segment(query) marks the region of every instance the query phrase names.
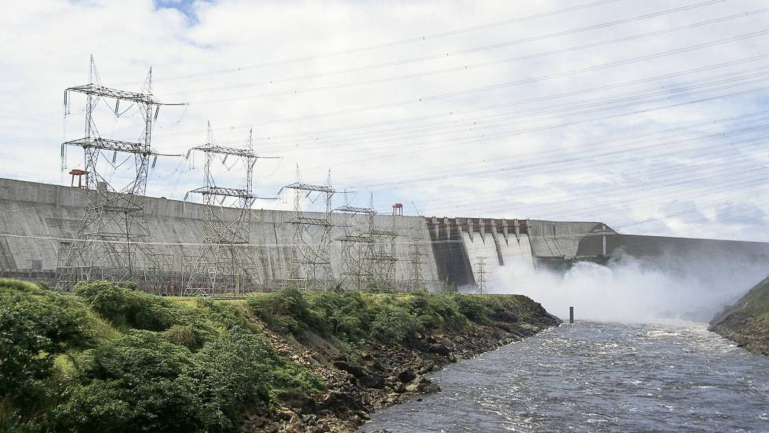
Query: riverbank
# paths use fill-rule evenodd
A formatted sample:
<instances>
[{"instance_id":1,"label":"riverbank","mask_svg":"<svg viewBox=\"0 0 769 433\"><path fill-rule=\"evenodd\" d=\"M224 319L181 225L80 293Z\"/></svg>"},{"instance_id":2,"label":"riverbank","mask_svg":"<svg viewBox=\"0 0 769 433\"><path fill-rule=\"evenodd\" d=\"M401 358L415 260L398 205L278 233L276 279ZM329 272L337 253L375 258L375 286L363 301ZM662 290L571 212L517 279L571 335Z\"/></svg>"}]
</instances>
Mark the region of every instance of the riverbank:
<instances>
[{"instance_id":1,"label":"riverbank","mask_svg":"<svg viewBox=\"0 0 769 433\"><path fill-rule=\"evenodd\" d=\"M752 288L749 292L733 305L727 308L711 321L709 329L724 337L736 342L740 346L752 352L769 357L769 276L761 282Z\"/></svg>"},{"instance_id":2,"label":"riverbank","mask_svg":"<svg viewBox=\"0 0 769 433\"><path fill-rule=\"evenodd\" d=\"M4 359L0 366L0 430L115 431L190 431L341 432L356 431L373 410L438 390L424 375L460 358L467 358L526 337L561 322L524 296L415 294L317 293L290 290L250 296L238 301L158 297L101 282L80 288L75 294L60 294L26 283L0 279L0 354Z\"/></svg>"}]
</instances>

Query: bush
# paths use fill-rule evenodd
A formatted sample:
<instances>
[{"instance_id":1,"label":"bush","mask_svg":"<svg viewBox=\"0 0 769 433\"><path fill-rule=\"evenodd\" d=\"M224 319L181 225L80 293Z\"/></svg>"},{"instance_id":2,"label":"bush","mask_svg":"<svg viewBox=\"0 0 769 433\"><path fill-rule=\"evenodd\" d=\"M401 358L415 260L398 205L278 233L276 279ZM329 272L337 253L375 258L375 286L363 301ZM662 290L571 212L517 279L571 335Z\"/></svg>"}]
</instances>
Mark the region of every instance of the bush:
<instances>
[{"instance_id":1,"label":"bush","mask_svg":"<svg viewBox=\"0 0 769 433\"><path fill-rule=\"evenodd\" d=\"M216 302L210 299L198 297L194 301L196 307L206 319L217 326L221 330L227 330L236 327L247 328L255 331L252 323L247 320L246 315L232 303L226 302ZM182 321L191 322L195 322L196 318L189 317L189 318L182 318Z\"/></svg>"},{"instance_id":2,"label":"bush","mask_svg":"<svg viewBox=\"0 0 769 433\"><path fill-rule=\"evenodd\" d=\"M285 289L277 292L266 294L261 294L250 297L247 302L251 311L263 320L271 327L281 332L288 332L297 335L308 328L308 325L313 326L320 324L310 312L306 301L299 290L295 289Z\"/></svg>"},{"instance_id":3,"label":"bush","mask_svg":"<svg viewBox=\"0 0 769 433\"><path fill-rule=\"evenodd\" d=\"M323 325L320 331L324 330L349 341L353 341L366 335L366 326L373 318L361 294L357 292L350 292L336 293L310 293L306 296L311 312Z\"/></svg>"},{"instance_id":4,"label":"bush","mask_svg":"<svg viewBox=\"0 0 769 433\"><path fill-rule=\"evenodd\" d=\"M162 331L168 329L174 322L173 308L168 301L158 296L135 291L129 288L115 286L105 281L77 285L75 290L76 294L87 301L90 307L99 314L111 322L115 327L122 328L126 327L156 331Z\"/></svg>"},{"instance_id":5,"label":"bush","mask_svg":"<svg viewBox=\"0 0 769 433\"><path fill-rule=\"evenodd\" d=\"M281 400L283 397L292 395L317 393L325 389L325 385L322 379L298 364L279 358L273 368L270 385L269 396L271 400Z\"/></svg>"},{"instance_id":6,"label":"bush","mask_svg":"<svg viewBox=\"0 0 769 433\"><path fill-rule=\"evenodd\" d=\"M207 343L193 358L194 362L186 374L196 383L196 393L201 399L200 415L208 431L217 431L233 429L238 426L238 418L244 406L259 399L266 400L269 394L274 366L278 363L277 355L263 339L242 328L234 328L217 340Z\"/></svg>"},{"instance_id":7,"label":"bush","mask_svg":"<svg viewBox=\"0 0 769 433\"><path fill-rule=\"evenodd\" d=\"M132 330L125 336L92 351L89 358L79 373L78 384L71 387L68 401L55 409L57 429L84 432L114 432L157 431L178 432L198 430L201 425L199 417L200 400L195 391L195 382L183 373L192 366L191 355L186 348L166 342L157 334L148 331Z\"/></svg>"},{"instance_id":8,"label":"bush","mask_svg":"<svg viewBox=\"0 0 769 433\"><path fill-rule=\"evenodd\" d=\"M72 347L85 347L91 342L79 327L85 316L84 310L66 301L63 296L39 290L36 286L19 282L15 284L3 279L0 283L0 400L9 399L14 408L23 412L33 409L45 387L45 380L53 374L53 364L55 356Z\"/></svg>"},{"instance_id":9,"label":"bush","mask_svg":"<svg viewBox=\"0 0 769 433\"><path fill-rule=\"evenodd\" d=\"M24 281L5 278L0 278L0 287L7 289L12 289L17 291L30 293L33 294L41 294L42 290L36 285L32 283Z\"/></svg>"},{"instance_id":10,"label":"bush","mask_svg":"<svg viewBox=\"0 0 769 433\"><path fill-rule=\"evenodd\" d=\"M467 318L461 313L457 304L453 299L445 296L424 292L414 293L409 301L409 308L412 313L419 318L420 324L427 329L432 329L444 326L453 329L463 329L467 324Z\"/></svg>"},{"instance_id":11,"label":"bush","mask_svg":"<svg viewBox=\"0 0 769 433\"><path fill-rule=\"evenodd\" d=\"M413 337L419 327L417 320L413 315L403 309L386 306L381 309L371 324L371 333L373 337L383 342L393 343L396 342L404 342Z\"/></svg>"},{"instance_id":12,"label":"bush","mask_svg":"<svg viewBox=\"0 0 769 433\"><path fill-rule=\"evenodd\" d=\"M184 346L191 350L200 347L202 342L201 342L192 328L188 326L174 325L163 333L166 340L174 344Z\"/></svg>"},{"instance_id":13,"label":"bush","mask_svg":"<svg viewBox=\"0 0 769 433\"><path fill-rule=\"evenodd\" d=\"M488 321L487 313L489 312L488 306L488 302L484 302L484 298L476 295L466 295L461 294L455 295L452 298L457 305L459 312L473 322L482 323Z\"/></svg>"},{"instance_id":14,"label":"bush","mask_svg":"<svg viewBox=\"0 0 769 433\"><path fill-rule=\"evenodd\" d=\"M263 326L256 316L271 328L296 334L308 331L337 336L349 343L329 338L330 343L348 347L364 347L374 339L386 344L405 343L423 329L460 328L468 325L468 319L480 323L491 320L514 321L541 307L526 298L421 293L402 295L349 292L302 292L290 290L248 297L247 302L219 302L207 299L179 302L102 282L77 286L75 295L42 290L33 284L0 279L0 431L77 431L81 432L144 431L237 431L242 412L256 403L290 399L323 390L324 382L300 365L277 355L264 338L254 332Z\"/></svg>"},{"instance_id":15,"label":"bush","mask_svg":"<svg viewBox=\"0 0 769 433\"><path fill-rule=\"evenodd\" d=\"M193 367L186 373L197 383L197 393L202 399L201 415L208 431L217 431L237 428L241 411L249 404L259 400L268 401L279 397L287 392L315 392L321 389L322 385L319 379L300 366L279 357L264 339L243 328L234 328L219 339L208 343L193 358Z\"/></svg>"}]
</instances>

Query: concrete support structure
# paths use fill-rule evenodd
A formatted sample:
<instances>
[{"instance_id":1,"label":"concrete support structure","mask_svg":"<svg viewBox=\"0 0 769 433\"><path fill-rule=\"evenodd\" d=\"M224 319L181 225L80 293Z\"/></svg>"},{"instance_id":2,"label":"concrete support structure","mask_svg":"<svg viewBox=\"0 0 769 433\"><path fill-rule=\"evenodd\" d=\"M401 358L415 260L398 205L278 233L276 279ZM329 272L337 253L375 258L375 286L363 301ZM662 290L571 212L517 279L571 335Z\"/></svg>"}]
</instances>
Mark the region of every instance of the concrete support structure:
<instances>
[{"instance_id":1,"label":"concrete support structure","mask_svg":"<svg viewBox=\"0 0 769 433\"><path fill-rule=\"evenodd\" d=\"M735 260L763 260L769 264L769 244L765 243L672 238L618 234L600 222L566 222L508 219L427 217L375 215L373 223L366 218L351 219L335 212L328 216L333 241L329 248L329 261L334 275L350 274L344 263L340 239L352 234L370 232L370 226L389 230L377 230L384 248L381 252L392 257L392 272L393 289L423 287L434 291L447 284L470 288L478 283L478 258L485 257L483 272L488 276L496 268L520 259L533 266L563 267L576 260L602 260L621 251L634 256L653 256L699 254L728 254ZM0 276L55 282L58 263L59 251L77 235L86 202L86 189L0 179ZM185 258L197 256L206 234L206 207L198 204L150 197L142 199L143 215L153 236L153 247L168 261L158 293L181 295L190 270L184 268ZM293 222L297 216L291 211L251 210L248 249L266 290L278 290L291 275L294 252ZM222 209L221 219L235 221L240 217L238 209ZM303 213L304 218L324 218L323 214ZM322 240L316 232L307 242L314 244ZM135 265L140 268L146 264L140 262Z\"/></svg>"}]
</instances>

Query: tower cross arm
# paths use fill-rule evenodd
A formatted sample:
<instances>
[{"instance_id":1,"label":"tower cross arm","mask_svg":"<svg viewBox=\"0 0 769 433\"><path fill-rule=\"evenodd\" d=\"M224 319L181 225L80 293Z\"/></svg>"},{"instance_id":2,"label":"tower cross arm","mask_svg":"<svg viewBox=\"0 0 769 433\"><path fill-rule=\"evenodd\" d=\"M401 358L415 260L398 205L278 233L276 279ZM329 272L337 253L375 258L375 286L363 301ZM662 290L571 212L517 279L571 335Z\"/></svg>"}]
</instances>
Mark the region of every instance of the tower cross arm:
<instances>
[{"instance_id":1,"label":"tower cross arm","mask_svg":"<svg viewBox=\"0 0 769 433\"><path fill-rule=\"evenodd\" d=\"M206 186L190 190L188 194L193 193L204 195L211 195L227 197L232 197L248 199L277 199L275 198L266 198L260 197L244 189L210 186Z\"/></svg>"},{"instance_id":2,"label":"tower cross arm","mask_svg":"<svg viewBox=\"0 0 769 433\"><path fill-rule=\"evenodd\" d=\"M323 185L315 185L307 184L299 182L296 182L285 186L281 188L281 192L285 189L290 189L307 191L316 192L330 193L332 194L336 192L333 188Z\"/></svg>"},{"instance_id":3,"label":"tower cross arm","mask_svg":"<svg viewBox=\"0 0 769 433\"><path fill-rule=\"evenodd\" d=\"M221 146L208 143L204 145L191 148L188 153L194 151L200 151L205 153L209 153L225 155L229 155L248 158L261 159L280 159L280 157L271 157L259 156L252 149L237 148Z\"/></svg>"},{"instance_id":4,"label":"tower cross arm","mask_svg":"<svg viewBox=\"0 0 769 433\"><path fill-rule=\"evenodd\" d=\"M365 214L369 214L373 215L377 213L375 209L369 208L349 206L342 206L334 210L338 212L350 213Z\"/></svg>"},{"instance_id":5,"label":"tower cross arm","mask_svg":"<svg viewBox=\"0 0 769 433\"><path fill-rule=\"evenodd\" d=\"M123 100L150 105L173 105L171 104L162 104L150 94L141 93L137 92L133 92L110 88L92 83L89 84L71 87L66 89L67 92L74 92L94 96L104 97Z\"/></svg>"},{"instance_id":6,"label":"tower cross arm","mask_svg":"<svg viewBox=\"0 0 769 433\"><path fill-rule=\"evenodd\" d=\"M163 155L142 143L100 138L82 138L74 140L68 141L62 144L81 147L85 149L92 148L110 151L146 155Z\"/></svg>"}]
</instances>

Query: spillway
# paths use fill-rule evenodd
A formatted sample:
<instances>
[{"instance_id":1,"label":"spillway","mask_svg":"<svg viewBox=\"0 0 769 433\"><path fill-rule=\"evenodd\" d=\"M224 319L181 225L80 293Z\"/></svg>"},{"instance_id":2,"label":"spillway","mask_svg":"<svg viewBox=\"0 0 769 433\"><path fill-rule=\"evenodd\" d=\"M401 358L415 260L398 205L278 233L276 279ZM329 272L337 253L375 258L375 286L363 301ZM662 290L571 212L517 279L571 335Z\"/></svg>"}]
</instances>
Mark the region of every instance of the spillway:
<instances>
[{"instance_id":1,"label":"spillway","mask_svg":"<svg viewBox=\"0 0 769 433\"><path fill-rule=\"evenodd\" d=\"M505 265L508 265L514 262L520 261L533 266L533 258L531 246L528 234L521 234L517 237L513 235L509 236L507 240L501 238L499 243L501 252L502 260Z\"/></svg>"},{"instance_id":2,"label":"spillway","mask_svg":"<svg viewBox=\"0 0 769 433\"><path fill-rule=\"evenodd\" d=\"M479 276L479 266L482 258L485 264L485 272L487 276L498 267L509 265L515 262L521 262L533 267L533 256L529 236L524 233L517 235L510 233L506 239L502 234L490 232L482 233L478 232L470 233L463 231L461 237L470 265L475 282L477 283Z\"/></svg>"},{"instance_id":3,"label":"spillway","mask_svg":"<svg viewBox=\"0 0 769 433\"><path fill-rule=\"evenodd\" d=\"M470 264L474 278L477 283L479 272L479 267L482 259L485 264L485 271L487 274L500 266L498 249L492 233L477 233L471 234L467 232L461 232L462 239Z\"/></svg>"}]
</instances>

